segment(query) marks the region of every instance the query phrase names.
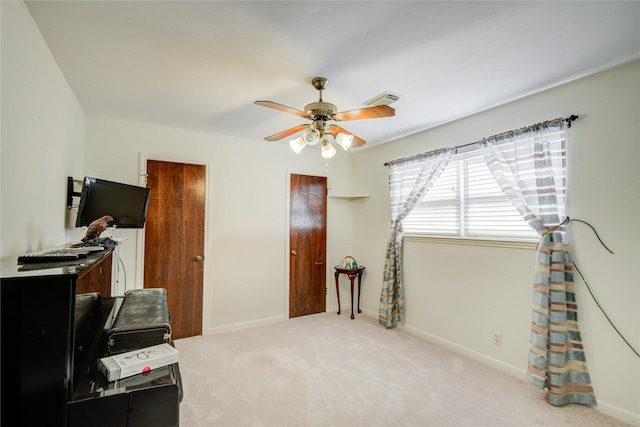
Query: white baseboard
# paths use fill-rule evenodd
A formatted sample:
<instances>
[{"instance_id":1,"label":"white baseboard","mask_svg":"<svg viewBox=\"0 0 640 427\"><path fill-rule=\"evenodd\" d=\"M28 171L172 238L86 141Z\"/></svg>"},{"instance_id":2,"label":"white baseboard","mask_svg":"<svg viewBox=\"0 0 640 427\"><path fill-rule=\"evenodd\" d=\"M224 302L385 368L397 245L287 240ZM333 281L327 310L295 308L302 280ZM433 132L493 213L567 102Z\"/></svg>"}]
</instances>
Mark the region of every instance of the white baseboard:
<instances>
[{"instance_id":1,"label":"white baseboard","mask_svg":"<svg viewBox=\"0 0 640 427\"><path fill-rule=\"evenodd\" d=\"M379 314L376 310L375 312L371 310L363 308L361 308L362 314L367 315L365 316L370 317L376 319L376 320L379 319Z\"/></svg>"},{"instance_id":2,"label":"white baseboard","mask_svg":"<svg viewBox=\"0 0 640 427\"><path fill-rule=\"evenodd\" d=\"M281 322L287 320L284 315L267 318L259 319L251 321L243 322L232 324L216 327L208 328L204 335L209 335L222 333L232 331L244 329L252 327L275 323Z\"/></svg>"},{"instance_id":3,"label":"white baseboard","mask_svg":"<svg viewBox=\"0 0 640 427\"><path fill-rule=\"evenodd\" d=\"M434 335L413 327L401 324L399 327L414 335L419 336L442 347L446 348L488 365L508 374L519 378L523 378L525 374L525 370L513 366L499 360L483 354L451 341L446 340Z\"/></svg>"},{"instance_id":4,"label":"white baseboard","mask_svg":"<svg viewBox=\"0 0 640 427\"><path fill-rule=\"evenodd\" d=\"M428 341L466 356L485 364L493 367L503 372L518 378L523 378L525 374L525 370L510 365L506 363L468 348L413 327L400 324L398 327L414 335L423 338ZM627 423L633 426L640 427L640 415L636 414L602 401L598 399L596 410ZM280 322L288 319L283 315L274 317L210 328L207 330L206 334L216 334L268 324ZM362 308L362 314L373 319L378 319L378 312ZM342 305L342 313L350 314L350 305L346 306ZM331 306L330 311L337 312L338 307L337 304ZM354 314L357 309L354 306Z\"/></svg>"},{"instance_id":5,"label":"white baseboard","mask_svg":"<svg viewBox=\"0 0 640 427\"><path fill-rule=\"evenodd\" d=\"M525 370L513 366L496 359L450 341L446 340L413 327L400 324L399 327L414 335L418 336L443 347L464 355L485 364L493 367L501 371L518 378L523 378L525 374ZM628 411L597 399L597 404L594 409L627 423L633 426L640 427L640 415ZM377 318L377 313L369 312L366 314L374 314Z\"/></svg>"},{"instance_id":6,"label":"white baseboard","mask_svg":"<svg viewBox=\"0 0 640 427\"><path fill-rule=\"evenodd\" d=\"M640 427L640 415L625 410L597 399L597 404L596 409L601 412L608 415L625 422L633 426Z\"/></svg>"}]
</instances>

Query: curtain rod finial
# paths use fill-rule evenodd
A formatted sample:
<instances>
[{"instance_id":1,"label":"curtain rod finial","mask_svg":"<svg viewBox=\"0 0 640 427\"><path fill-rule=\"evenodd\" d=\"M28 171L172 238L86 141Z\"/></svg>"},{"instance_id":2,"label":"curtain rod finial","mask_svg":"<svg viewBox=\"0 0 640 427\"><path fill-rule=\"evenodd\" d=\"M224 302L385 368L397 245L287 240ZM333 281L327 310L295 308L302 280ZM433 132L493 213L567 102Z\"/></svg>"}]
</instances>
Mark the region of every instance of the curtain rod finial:
<instances>
[{"instance_id":1,"label":"curtain rod finial","mask_svg":"<svg viewBox=\"0 0 640 427\"><path fill-rule=\"evenodd\" d=\"M572 126L572 122L578 119L580 117L577 115L572 115L567 118L564 119L564 120L566 123L568 128L570 128Z\"/></svg>"}]
</instances>

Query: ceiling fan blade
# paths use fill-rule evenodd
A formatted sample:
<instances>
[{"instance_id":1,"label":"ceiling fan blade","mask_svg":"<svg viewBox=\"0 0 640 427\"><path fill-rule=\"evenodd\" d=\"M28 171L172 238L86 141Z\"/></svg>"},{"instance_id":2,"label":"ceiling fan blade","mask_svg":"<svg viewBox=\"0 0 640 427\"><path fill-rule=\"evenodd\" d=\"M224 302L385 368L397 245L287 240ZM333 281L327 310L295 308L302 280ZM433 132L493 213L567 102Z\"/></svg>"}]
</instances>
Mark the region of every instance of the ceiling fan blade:
<instances>
[{"instance_id":1,"label":"ceiling fan blade","mask_svg":"<svg viewBox=\"0 0 640 427\"><path fill-rule=\"evenodd\" d=\"M366 144L366 141L362 139L354 134L337 125L328 125L328 133L335 137L338 133L342 133L348 135L353 135L353 140L351 146L355 148L360 147Z\"/></svg>"},{"instance_id":2,"label":"ceiling fan blade","mask_svg":"<svg viewBox=\"0 0 640 427\"><path fill-rule=\"evenodd\" d=\"M378 118L394 116L395 114L395 110L387 105L379 105L381 106L376 106L347 111L345 112L340 112L333 114L332 118L337 121L361 120L366 119Z\"/></svg>"},{"instance_id":3,"label":"ceiling fan blade","mask_svg":"<svg viewBox=\"0 0 640 427\"><path fill-rule=\"evenodd\" d=\"M283 105L274 102L268 101L255 101L254 104L274 109L288 113L297 115L301 117L310 119L310 115L305 112Z\"/></svg>"},{"instance_id":4,"label":"ceiling fan blade","mask_svg":"<svg viewBox=\"0 0 640 427\"><path fill-rule=\"evenodd\" d=\"M303 124L278 133L264 138L265 140L270 141L277 141L286 137L290 136L303 130L309 127L309 125L307 124Z\"/></svg>"}]
</instances>

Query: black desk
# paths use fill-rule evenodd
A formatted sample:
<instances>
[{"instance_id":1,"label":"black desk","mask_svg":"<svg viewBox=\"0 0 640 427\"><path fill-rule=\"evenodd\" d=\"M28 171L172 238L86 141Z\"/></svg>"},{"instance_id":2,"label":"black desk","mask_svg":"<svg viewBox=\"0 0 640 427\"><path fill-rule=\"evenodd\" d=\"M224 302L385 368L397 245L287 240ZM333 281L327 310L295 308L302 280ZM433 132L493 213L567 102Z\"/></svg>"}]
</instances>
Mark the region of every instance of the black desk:
<instances>
[{"instance_id":1,"label":"black desk","mask_svg":"<svg viewBox=\"0 0 640 427\"><path fill-rule=\"evenodd\" d=\"M178 410L182 392L179 369L177 364L155 371L147 377L140 375L123 381L108 383L97 369L97 359L105 355L104 325L113 317L112 308L118 298L103 298L101 309L101 321L95 324L85 339L76 336L75 324L76 290L92 268L110 258L110 250L90 255L85 259L69 262L18 265L15 258L2 260L0 264L0 338L2 351L0 355L1 407L0 421L2 425L76 427L177 426L179 422Z\"/></svg>"},{"instance_id":2,"label":"black desk","mask_svg":"<svg viewBox=\"0 0 640 427\"><path fill-rule=\"evenodd\" d=\"M123 297L104 298L101 310L100 328L91 345L87 359L75 376L71 398L68 403L68 427L171 427L179 425L179 405L183 396L180 373L178 363L154 369L149 372L109 382L98 368L98 359L107 355L107 330L111 327L115 317L113 308L122 304Z\"/></svg>"}]
</instances>

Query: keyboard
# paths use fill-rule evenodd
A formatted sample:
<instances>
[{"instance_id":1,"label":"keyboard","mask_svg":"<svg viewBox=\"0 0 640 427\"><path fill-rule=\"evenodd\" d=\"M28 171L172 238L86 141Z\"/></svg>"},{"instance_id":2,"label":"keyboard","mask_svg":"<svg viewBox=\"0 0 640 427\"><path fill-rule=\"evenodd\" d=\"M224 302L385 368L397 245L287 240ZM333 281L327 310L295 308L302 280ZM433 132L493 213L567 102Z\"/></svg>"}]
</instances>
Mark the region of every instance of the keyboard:
<instances>
[{"instance_id":1,"label":"keyboard","mask_svg":"<svg viewBox=\"0 0 640 427\"><path fill-rule=\"evenodd\" d=\"M68 251L49 251L51 252L32 253L23 255L18 257L18 264L33 263L40 263L55 262L70 261L77 260L81 258L86 258L87 254L86 252L78 252L76 253Z\"/></svg>"}]
</instances>

